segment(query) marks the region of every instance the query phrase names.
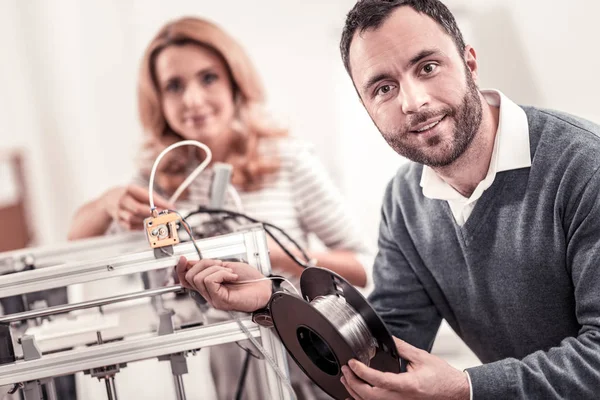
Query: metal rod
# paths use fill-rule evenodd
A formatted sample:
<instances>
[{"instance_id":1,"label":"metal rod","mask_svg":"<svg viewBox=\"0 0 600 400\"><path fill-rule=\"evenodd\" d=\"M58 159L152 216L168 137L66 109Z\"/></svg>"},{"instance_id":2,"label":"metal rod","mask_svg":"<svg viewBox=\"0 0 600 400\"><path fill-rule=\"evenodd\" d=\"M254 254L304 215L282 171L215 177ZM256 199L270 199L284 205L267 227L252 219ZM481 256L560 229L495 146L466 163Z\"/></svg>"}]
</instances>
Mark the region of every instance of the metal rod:
<instances>
[{"instance_id":1,"label":"metal rod","mask_svg":"<svg viewBox=\"0 0 600 400\"><path fill-rule=\"evenodd\" d=\"M183 379L182 375L173 375L174 382L175 386L177 400L186 400L186 396Z\"/></svg>"},{"instance_id":2,"label":"metal rod","mask_svg":"<svg viewBox=\"0 0 600 400\"><path fill-rule=\"evenodd\" d=\"M115 383L115 376L111 376L110 379L110 384L112 389L114 400L118 400L118 396Z\"/></svg>"},{"instance_id":3,"label":"metal rod","mask_svg":"<svg viewBox=\"0 0 600 400\"><path fill-rule=\"evenodd\" d=\"M108 400L115 400L113 397L113 395L111 383L109 379L104 379L105 381L105 383L107 395Z\"/></svg>"},{"instance_id":4,"label":"metal rod","mask_svg":"<svg viewBox=\"0 0 600 400\"><path fill-rule=\"evenodd\" d=\"M57 400L56 385L55 387L54 379L51 379L45 384L46 388L46 392L48 399L49 400Z\"/></svg>"},{"instance_id":5,"label":"metal rod","mask_svg":"<svg viewBox=\"0 0 600 400\"><path fill-rule=\"evenodd\" d=\"M144 234L140 232L129 232L121 234L78 240L58 245L19 249L0 253L0 271L3 271L3 267L15 260L30 256L34 258L36 265L40 261L47 263L49 259L53 257L58 258L70 257L77 253L89 251L96 251L100 249L106 249L112 246L120 246L136 244L144 244L147 240Z\"/></svg>"},{"instance_id":6,"label":"metal rod","mask_svg":"<svg viewBox=\"0 0 600 400\"><path fill-rule=\"evenodd\" d=\"M45 309L29 311L0 317L0 323L9 323L64 313L79 310L98 307L100 306L133 300L141 298L157 296L164 294L179 292L185 289L180 285L165 287L116 296L73 304L62 305L51 307Z\"/></svg>"}]
</instances>

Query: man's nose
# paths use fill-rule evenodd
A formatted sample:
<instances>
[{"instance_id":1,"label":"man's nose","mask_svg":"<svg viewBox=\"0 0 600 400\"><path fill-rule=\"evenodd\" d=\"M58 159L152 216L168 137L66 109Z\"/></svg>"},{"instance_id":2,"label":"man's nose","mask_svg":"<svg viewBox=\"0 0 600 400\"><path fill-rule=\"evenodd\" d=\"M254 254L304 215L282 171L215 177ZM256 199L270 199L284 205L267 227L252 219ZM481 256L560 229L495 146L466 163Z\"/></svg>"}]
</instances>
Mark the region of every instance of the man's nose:
<instances>
[{"instance_id":1,"label":"man's nose","mask_svg":"<svg viewBox=\"0 0 600 400\"><path fill-rule=\"evenodd\" d=\"M404 114L413 114L421 111L423 107L428 105L430 101L430 98L425 86L419 82L409 81L401 84L402 104L402 110Z\"/></svg>"}]
</instances>

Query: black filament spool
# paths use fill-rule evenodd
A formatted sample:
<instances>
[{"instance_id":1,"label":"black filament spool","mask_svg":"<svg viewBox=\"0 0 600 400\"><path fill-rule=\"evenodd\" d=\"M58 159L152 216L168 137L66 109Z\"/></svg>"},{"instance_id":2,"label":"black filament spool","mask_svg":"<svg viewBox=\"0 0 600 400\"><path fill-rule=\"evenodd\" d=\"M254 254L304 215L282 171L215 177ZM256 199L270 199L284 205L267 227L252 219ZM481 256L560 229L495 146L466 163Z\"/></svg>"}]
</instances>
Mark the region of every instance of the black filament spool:
<instances>
[{"instance_id":1,"label":"black filament spool","mask_svg":"<svg viewBox=\"0 0 600 400\"><path fill-rule=\"evenodd\" d=\"M310 303L315 297L333 295L343 296L348 304L363 318L377 344L375 356L370 360L369 366L383 372L399 373L401 369L401 362L391 334L381 319L360 293L342 277L324 268L312 267L303 271L299 282L304 299L285 292L276 292L270 300L269 307L275 329L288 352L307 376L328 394L336 399L345 399L350 397L340 380L342 376L341 367L347 364L350 359L358 359L358 356L338 330L327 318Z\"/></svg>"}]
</instances>

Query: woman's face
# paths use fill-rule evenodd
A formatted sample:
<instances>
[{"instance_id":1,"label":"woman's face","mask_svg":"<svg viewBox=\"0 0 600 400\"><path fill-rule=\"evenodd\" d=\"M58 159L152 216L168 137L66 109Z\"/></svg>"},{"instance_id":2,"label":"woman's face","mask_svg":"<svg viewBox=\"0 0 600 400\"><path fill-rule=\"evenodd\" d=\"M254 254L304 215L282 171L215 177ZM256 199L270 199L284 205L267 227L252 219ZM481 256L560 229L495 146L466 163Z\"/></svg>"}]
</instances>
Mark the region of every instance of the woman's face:
<instances>
[{"instance_id":1,"label":"woman's face","mask_svg":"<svg viewBox=\"0 0 600 400\"><path fill-rule=\"evenodd\" d=\"M185 139L191 139L209 143L218 140L226 140L231 134L231 127L235 112L233 89L227 68L222 58L210 49L194 44L186 44L179 46L170 46L162 50L156 58L155 63L156 76L159 88L164 116L168 124L175 132Z\"/></svg>"}]
</instances>

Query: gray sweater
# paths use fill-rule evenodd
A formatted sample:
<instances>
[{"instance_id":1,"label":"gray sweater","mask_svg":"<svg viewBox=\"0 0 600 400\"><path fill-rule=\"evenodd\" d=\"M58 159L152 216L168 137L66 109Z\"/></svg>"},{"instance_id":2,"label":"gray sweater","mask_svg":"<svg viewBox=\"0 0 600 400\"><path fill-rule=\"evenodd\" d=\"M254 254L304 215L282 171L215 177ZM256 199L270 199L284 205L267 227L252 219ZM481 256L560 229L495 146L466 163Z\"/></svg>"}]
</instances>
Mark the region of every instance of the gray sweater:
<instances>
[{"instance_id":1,"label":"gray sweater","mask_svg":"<svg viewBox=\"0 0 600 400\"><path fill-rule=\"evenodd\" d=\"M464 226L458 226L446 201L425 198L420 187L421 165L411 163L402 167L387 188L382 213L378 253L374 269L375 289L369 299L393 334L420 348L430 350L443 317L485 365L468 369L472 383L474 399L598 399L600 386L600 126L562 113L524 107L529 123L532 167L498 173L492 186L484 192Z\"/></svg>"}]
</instances>

